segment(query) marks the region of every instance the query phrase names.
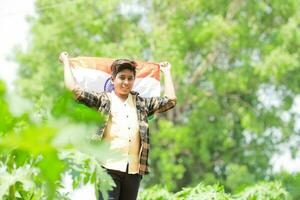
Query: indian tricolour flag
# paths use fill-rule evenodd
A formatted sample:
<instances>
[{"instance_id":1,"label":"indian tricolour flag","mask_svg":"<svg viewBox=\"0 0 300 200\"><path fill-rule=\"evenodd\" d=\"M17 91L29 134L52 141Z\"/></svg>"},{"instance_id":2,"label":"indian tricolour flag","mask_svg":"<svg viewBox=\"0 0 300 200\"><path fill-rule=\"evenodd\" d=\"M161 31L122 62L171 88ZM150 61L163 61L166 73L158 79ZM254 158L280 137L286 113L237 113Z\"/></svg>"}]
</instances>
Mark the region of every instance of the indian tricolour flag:
<instances>
[{"instance_id":1,"label":"indian tricolour flag","mask_svg":"<svg viewBox=\"0 0 300 200\"><path fill-rule=\"evenodd\" d=\"M87 91L91 91L98 92L106 91L110 92L113 88L111 81L111 65L114 60L110 58L88 57L75 57L70 59L70 63L74 77L79 85L81 87ZM159 64L150 62L136 61L138 65L136 69L136 78L133 90L139 93L143 97L155 97L160 96L160 73Z\"/></svg>"}]
</instances>

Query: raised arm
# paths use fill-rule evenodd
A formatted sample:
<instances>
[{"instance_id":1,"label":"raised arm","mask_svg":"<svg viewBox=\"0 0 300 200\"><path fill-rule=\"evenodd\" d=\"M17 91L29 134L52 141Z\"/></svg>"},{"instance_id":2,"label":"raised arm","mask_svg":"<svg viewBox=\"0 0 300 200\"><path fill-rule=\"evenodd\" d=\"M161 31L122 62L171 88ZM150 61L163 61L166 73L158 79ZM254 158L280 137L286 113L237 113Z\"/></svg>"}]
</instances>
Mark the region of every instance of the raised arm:
<instances>
[{"instance_id":1,"label":"raised arm","mask_svg":"<svg viewBox=\"0 0 300 200\"><path fill-rule=\"evenodd\" d=\"M172 79L171 72L171 64L167 62L161 62L160 65L160 70L163 72L164 76L165 93L165 96L172 100L176 99L176 96L174 86Z\"/></svg>"},{"instance_id":2,"label":"raised arm","mask_svg":"<svg viewBox=\"0 0 300 200\"><path fill-rule=\"evenodd\" d=\"M77 84L74 77L70 67L69 59L68 54L67 52L61 52L59 58L59 59L64 65L64 80L66 88L72 91L73 90L77 87Z\"/></svg>"},{"instance_id":3,"label":"raised arm","mask_svg":"<svg viewBox=\"0 0 300 200\"><path fill-rule=\"evenodd\" d=\"M90 92L86 91L81 88L77 84L72 72L69 61L68 53L66 52L62 52L59 57L59 59L64 65L64 80L66 88L72 91L74 94L77 101L97 110L102 112L103 110L107 110L108 105L109 101L108 96L103 92L98 93L96 92Z\"/></svg>"},{"instance_id":4,"label":"raised arm","mask_svg":"<svg viewBox=\"0 0 300 200\"><path fill-rule=\"evenodd\" d=\"M164 97L157 97L145 98L145 103L147 106L148 115L152 115L157 112L158 113L165 112L173 108L176 104L176 96L173 81L172 82L171 70L170 72L171 67L170 63L166 62L162 62L158 64L160 65L160 70L163 72L164 76L165 93Z\"/></svg>"}]
</instances>

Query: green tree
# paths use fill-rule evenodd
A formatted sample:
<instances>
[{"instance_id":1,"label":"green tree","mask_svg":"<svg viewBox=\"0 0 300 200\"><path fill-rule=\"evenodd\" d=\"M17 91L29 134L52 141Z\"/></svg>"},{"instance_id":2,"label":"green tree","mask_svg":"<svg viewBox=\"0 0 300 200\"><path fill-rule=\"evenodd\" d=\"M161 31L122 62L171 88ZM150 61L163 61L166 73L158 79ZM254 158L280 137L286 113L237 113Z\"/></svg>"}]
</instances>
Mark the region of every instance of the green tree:
<instances>
[{"instance_id":1,"label":"green tree","mask_svg":"<svg viewBox=\"0 0 300 200\"><path fill-rule=\"evenodd\" d=\"M152 160L154 167L152 178L149 182L156 182L158 176L161 184L166 184L169 189L175 190L188 184L196 184L200 179L210 183L218 181L225 184L227 189L236 190L242 189L233 185L248 185L255 181L267 178L272 171L270 159L278 149L281 143L286 143L298 134L294 127L294 114L290 111L294 98L299 92L299 28L299 1L287 1L283 4L279 1L231 1L217 0L214 1L152 1L149 11L149 19L153 28L154 44L156 48L153 52L155 59L165 58L173 63L176 69L176 78L179 104L170 118L174 124L159 123L157 132L152 138L154 149ZM280 104L267 103L261 99L271 90L269 97L275 96L280 100ZM290 119L286 121L282 116L282 112L290 112ZM241 166L240 170L229 173L231 166ZM232 179L233 176L244 177L248 180Z\"/></svg>"},{"instance_id":2,"label":"green tree","mask_svg":"<svg viewBox=\"0 0 300 200\"><path fill-rule=\"evenodd\" d=\"M61 95L63 90L63 70L57 59L59 52L65 50L74 55L84 55L110 57L126 57L142 60L167 60L172 63L178 99L178 104L175 109L167 114L158 116L158 120L152 121L151 159L152 173L144 179L145 185L162 184L172 191L178 191L182 186L195 185L201 180L207 183L221 182L228 190L239 191L239 184L246 186L256 181L268 178L272 173L270 158L278 151L280 144L287 142L297 134L294 125L296 114L290 111L294 98L299 92L300 75L299 52L300 39L299 26L300 20L298 0L288 0L284 2L277 0L254 1L232 0L216 0L212 1L192 0L181 1L177 0L129 1L116 0L110 1L87 1L79 0L60 3L55 0L44 1L36 0L37 15L30 18L31 36L29 49L16 51L16 59L20 64L18 84L18 91L35 102L35 108L46 120L53 111L53 105ZM271 98L275 96L279 103L266 103L263 97ZM238 176L247 176L245 181L233 178L234 173ZM291 117L287 120L281 116L286 111Z\"/></svg>"}]
</instances>

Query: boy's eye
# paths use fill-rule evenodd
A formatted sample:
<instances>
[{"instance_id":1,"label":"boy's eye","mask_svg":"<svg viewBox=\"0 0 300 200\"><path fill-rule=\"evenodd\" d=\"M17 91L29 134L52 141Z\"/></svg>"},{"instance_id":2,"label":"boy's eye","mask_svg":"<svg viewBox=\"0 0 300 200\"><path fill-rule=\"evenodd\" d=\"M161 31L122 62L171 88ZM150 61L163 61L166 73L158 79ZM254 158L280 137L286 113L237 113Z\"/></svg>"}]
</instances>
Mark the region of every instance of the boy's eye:
<instances>
[{"instance_id":1,"label":"boy's eye","mask_svg":"<svg viewBox=\"0 0 300 200\"><path fill-rule=\"evenodd\" d=\"M119 79L121 80L125 80L127 78L128 81L132 81L133 79L133 77L128 77L128 78L124 76L120 76Z\"/></svg>"}]
</instances>

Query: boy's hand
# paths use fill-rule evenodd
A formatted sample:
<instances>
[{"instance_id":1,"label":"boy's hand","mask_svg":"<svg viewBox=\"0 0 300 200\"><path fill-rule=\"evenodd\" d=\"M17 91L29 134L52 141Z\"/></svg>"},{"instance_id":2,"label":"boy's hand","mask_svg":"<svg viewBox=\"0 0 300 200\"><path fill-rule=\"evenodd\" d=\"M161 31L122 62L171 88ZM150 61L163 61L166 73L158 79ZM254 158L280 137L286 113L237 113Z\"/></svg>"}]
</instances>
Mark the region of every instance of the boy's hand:
<instances>
[{"instance_id":1,"label":"boy's hand","mask_svg":"<svg viewBox=\"0 0 300 200\"><path fill-rule=\"evenodd\" d=\"M160 69L163 73L168 72L169 72L171 68L171 64L168 62L160 62L159 65L160 65Z\"/></svg>"},{"instance_id":2,"label":"boy's hand","mask_svg":"<svg viewBox=\"0 0 300 200\"><path fill-rule=\"evenodd\" d=\"M59 58L60 62L65 63L69 60L69 56L67 52L61 52Z\"/></svg>"}]
</instances>

